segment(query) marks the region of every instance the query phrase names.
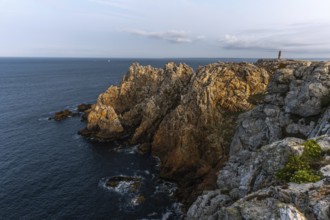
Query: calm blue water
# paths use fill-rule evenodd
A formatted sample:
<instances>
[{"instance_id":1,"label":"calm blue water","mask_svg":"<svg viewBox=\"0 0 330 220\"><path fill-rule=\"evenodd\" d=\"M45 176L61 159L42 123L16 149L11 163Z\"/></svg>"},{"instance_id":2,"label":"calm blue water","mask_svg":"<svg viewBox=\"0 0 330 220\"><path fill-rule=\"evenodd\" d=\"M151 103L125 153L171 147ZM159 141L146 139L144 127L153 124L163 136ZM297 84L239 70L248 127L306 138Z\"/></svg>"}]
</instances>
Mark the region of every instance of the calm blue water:
<instances>
[{"instance_id":1,"label":"calm blue water","mask_svg":"<svg viewBox=\"0 0 330 220\"><path fill-rule=\"evenodd\" d=\"M93 219L97 218L118 219L178 219L178 205L174 199L169 196L173 187L157 178L157 160L149 155L141 155L135 152L132 145L120 150L120 143L92 143L77 135L77 131L86 125L77 118L70 118L61 122L48 121L47 118L55 112L67 108L74 109L79 103L94 103L100 93L104 91L112 84L118 84L132 62L137 61L144 65L150 64L156 67L161 67L170 59L111 59L111 63L104 59L68 59L24 58L0 58L0 209L1 219L50 219L76 218ZM143 177L143 183L141 192L147 200L141 205L131 205L131 195L115 192L103 187L104 179L118 175L127 175ZM217 61L217 59L182 59L174 61L186 62L194 68L208 63ZM241 61L230 59L225 61Z\"/></svg>"}]
</instances>

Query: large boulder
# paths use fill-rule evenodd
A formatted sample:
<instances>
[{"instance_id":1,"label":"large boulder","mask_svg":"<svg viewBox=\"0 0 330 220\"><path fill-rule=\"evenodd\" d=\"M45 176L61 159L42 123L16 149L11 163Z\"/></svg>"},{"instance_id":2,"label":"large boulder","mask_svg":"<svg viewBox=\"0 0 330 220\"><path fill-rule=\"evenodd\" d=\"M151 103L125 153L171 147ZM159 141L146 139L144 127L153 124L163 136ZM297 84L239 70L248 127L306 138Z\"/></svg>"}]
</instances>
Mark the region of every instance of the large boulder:
<instances>
[{"instance_id":1,"label":"large boulder","mask_svg":"<svg viewBox=\"0 0 330 220\"><path fill-rule=\"evenodd\" d=\"M286 137L293 137L304 138L311 137L311 134L323 112L325 106L330 104L329 92L330 88L329 62L290 61L280 60L276 62L270 59L270 65L283 67L274 71L272 78L267 89L267 93L264 98L264 103L258 106L252 110L239 116L239 125L232 140L230 150L230 155L234 155L243 149L255 150L264 145L268 144ZM270 68L266 63L265 59L258 64Z\"/></svg>"}]
</instances>

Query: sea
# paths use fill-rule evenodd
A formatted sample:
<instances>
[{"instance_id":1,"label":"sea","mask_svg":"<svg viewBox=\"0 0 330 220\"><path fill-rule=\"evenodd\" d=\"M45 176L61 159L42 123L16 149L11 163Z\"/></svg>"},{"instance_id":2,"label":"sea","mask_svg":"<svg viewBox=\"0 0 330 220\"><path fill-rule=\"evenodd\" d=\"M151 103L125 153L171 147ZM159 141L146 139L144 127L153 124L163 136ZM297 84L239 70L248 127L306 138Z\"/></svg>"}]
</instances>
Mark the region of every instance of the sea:
<instances>
[{"instance_id":1,"label":"sea","mask_svg":"<svg viewBox=\"0 0 330 220\"><path fill-rule=\"evenodd\" d=\"M240 62L241 61L253 62L257 59L152 59L113 59L77 58L0 58L0 219L158 219L179 219L185 216L181 209L181 205L174 195L177 186L158 177L160 161L151 155L141 155L137 150L137 146L131 146L126 143L117 142L101 143L89 140L76 134L87 125L78 117L74 117L58 122L48 119L56 112L65 109L75 110L80 103L95 103L99 94L103 92L111 85L118 85L132 63L137 62L143 65L151 65L155 67L162 67L169 61L186 63L196 70L199 66L218 61ZM139 193L146 199L141 203L137 204L134 199L136 195L126 190L125 187L109 188L105 183L109 178L122 175L136 177L142 179L142 185Z\"/></svg>"}]
</instances>

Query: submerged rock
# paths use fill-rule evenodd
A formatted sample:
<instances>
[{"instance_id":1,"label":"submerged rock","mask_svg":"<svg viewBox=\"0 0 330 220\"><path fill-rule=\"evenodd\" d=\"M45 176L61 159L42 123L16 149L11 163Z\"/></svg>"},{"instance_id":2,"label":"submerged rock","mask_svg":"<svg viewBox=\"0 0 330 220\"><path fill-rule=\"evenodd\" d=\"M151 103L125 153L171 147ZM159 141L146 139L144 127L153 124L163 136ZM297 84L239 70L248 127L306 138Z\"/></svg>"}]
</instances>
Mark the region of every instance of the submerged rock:
<instances>
[{"instance_id":1,"label":"submerged rock","mask_svg":"<svg viewBox=\"0 0 330 220\"><path fill-rule=\"evenodd\" d=\"M132 199L131 201L134 206L140 205L146 201L144 200L146 200L144 196L140 194L140 195L137 196Z\"/></svg>"},{"instance_id":2,"label":"submerged rock","mask_svg":"<svg viewBox=\"0 0 330 220\"><path fill-rule=\"evenodd\" d=\"M139 192L140 189L142 184L142 180L141 178L126 176L116 176L109 178L106 182L106 186L110 188L114 189L117 191L129 193L135 193Z\"/></svg>"}]
</instances>

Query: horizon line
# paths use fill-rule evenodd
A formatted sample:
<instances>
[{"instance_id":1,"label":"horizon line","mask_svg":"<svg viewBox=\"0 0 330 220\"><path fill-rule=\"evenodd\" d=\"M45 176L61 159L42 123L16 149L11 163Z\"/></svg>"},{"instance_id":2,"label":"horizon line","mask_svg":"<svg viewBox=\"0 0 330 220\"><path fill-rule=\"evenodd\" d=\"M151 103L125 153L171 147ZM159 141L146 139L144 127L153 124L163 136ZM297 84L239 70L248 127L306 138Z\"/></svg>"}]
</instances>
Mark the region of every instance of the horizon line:
<instances>
[{"instance_id":1,"label":"horizon line","mask_svg":"<svg viewBox=\"0 0 330 220\"><path fill-rule=\"evenodd\" d=\"M77 57L63 56L0 56L0 58L17 58L38 59L109 59L107 60L116 59L278 59L275 57L225 57L83 57L75 56ZM288 57L286 58L281 58L282 60L289 59L323 59L321 60L329 59L330 61L330 57Z\"/></svg>"}]
</instances>

